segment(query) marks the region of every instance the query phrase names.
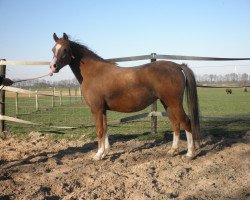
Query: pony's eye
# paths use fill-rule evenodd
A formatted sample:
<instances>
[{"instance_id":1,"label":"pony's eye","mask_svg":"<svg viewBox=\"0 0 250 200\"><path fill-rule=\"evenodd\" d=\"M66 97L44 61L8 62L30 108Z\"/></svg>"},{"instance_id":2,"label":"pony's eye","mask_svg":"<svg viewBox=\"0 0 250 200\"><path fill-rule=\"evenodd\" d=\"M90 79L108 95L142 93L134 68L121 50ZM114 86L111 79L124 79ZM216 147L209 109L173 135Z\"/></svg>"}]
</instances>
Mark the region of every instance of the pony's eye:
<instances>
[{"instance_id":1,"label":"pony's eye","mask_svg":"<svg viewBox=\"0 0 250 200\"><path fill-rule=\"evenodd\" d=\"M62 58L65 58L67 54L67 50L65 50L67 49L63 50L62 54Z\"/></svg>"}]
</instances>

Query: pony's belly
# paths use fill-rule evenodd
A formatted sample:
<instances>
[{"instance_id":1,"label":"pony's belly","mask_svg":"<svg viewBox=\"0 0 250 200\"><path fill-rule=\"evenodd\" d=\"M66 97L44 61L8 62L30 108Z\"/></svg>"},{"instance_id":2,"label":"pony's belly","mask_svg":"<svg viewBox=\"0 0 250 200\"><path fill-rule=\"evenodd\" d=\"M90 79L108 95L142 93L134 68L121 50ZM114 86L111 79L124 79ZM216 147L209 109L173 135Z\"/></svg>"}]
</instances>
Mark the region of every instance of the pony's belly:
<instances>
[{"instance_id":1,"label":"pony's belly","mask_svg":"<svg viewBox=\"0 0 250 200\"><path fill-rule=\"evenodd\" d=\"M149 95L150 96L138 97L140 98L136 97L137 98L130 96L123 97L112 99L108 102L106 102L109 111L110 110L120 112L126 112L126 113L139 111L144 109L154 102L157 98Z\"/></svg>"}]
</instances>

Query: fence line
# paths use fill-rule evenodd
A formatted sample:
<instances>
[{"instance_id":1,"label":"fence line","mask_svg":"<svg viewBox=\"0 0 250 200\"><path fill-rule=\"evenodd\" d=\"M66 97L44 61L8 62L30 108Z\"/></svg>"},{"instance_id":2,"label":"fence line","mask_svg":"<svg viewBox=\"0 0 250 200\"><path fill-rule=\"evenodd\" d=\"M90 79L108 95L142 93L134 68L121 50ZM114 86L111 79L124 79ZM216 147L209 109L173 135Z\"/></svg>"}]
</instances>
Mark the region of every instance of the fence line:
<instances>
[{"instance_id":1,"label":"fence line","mask_svg":"<svg viewBox=\"0 0 250 200\"><path fill-rule=\"evenodd\" d=\"M19 123L31 125L44 126L48 126L45 124L39 123L35 123L30 121L19 119L12 117L0 115L0 120L5 120ZM48 127L63 129L73 129L77 127L60 126L50 126Z\"/></svg>"},{"instance_id":2,"label":"fence line","mask_svg":"<svg viewBox=\"0 0 250 200\"><path fill-rule=\"evenodd\" d=\"M149 55L146 55L134 56L128 57L114 58L106 59L107 61L114 62L118 62L137 61L142 60L159 59L178 60L186 60L205 61L235 61L246 60L250 60L250 58L229 58L211 57L207 57L193 56L173 55L166 55L153 53ZM51 63L48 61L21 61L7 60L9 61L4 60L0 60L0 65L48 65Z\"/></svg>"},{"instance_id":3,"label":"fence line","mask_svg":"<svg viewBox=\"0 0 250 200\"><path fill-rule=\"evenodd\" d=\"M3 90L16 93L29 94L29 95L32 94L36 95L35 94L37 93L30 90L27 90L19 88L17 88L9 86L5 86L1 89ZM46 96L52 96L54 95L43 93L39 93L39 95Z\"/></svg>"},{"instance_id":4,"label":"fence line","mask_svg":"<svg viewBox=\"0 0 250 200\"><path fill-rule=\"evenodd\" d=\"M56 95L57 90L56 92L55 86L52 90L53 91L47 91L47 93L45 92L40 92L37 90L34 92L30 90L28 90L12 87L8 86L4 86L2 90L3 90L16 93L15 103L16 111L17 116L19 113L19 93L26 94L28 94L30 98L32 93L35 97L35 110L38 111L39 109L39 96L51 96L52 100L51 101L51 107L53 108L55 105L55 97L59 97L59 105L62 106L62 102L63 94L61 90L59 92L58 90L59 94L60 95ZM69 102L71 103L72 99L71 101L72 95L71 88L68 89L69 93L68 94L70 99ZM77 96L77 89L78 91L80 91L80 88L79 86L79 90L77 88L73 89L75 90L74 95L73 97L76 98ZM81 98L82 100L82 97L83 96L78 96ZM48 94L48 93L52 92L52 94ZM78 92L80 93L80 95L82 94L80 92Z\"/></svg>"},{"instance_id":5,"label":"fence line","mask_svg":"<svg viewBox=\"0 0 250 200\"><path fill-rule=\"evenodd\" d=\"M147 60L151 59L151 62L155 62L157 58L158 59L180 60L189 60L210 61L233 61L246 60L250 60L250 58L229 58L207 57L190 56L170 55L159 55L155 53L151 53L153 54L137 56L129 57L118 58L106 59L111 62L121 62L130 61ZM3 59L4 60L0 60L0 71L1 69L0 75L6 76L5 75L6 65L49 65L50 62L46 61L10 61L12 60L7 61ZM156 102L152 104L151 108L151 132L154 133L156 132L157 124L157 115L153 114L152 113L157 113L157 106ZM5 92L6 88L3 88L5 89L0 91L0 95L2 102L0 106L1 107L0 112L0 116L4 117L5 113L5 104L4 106L5 98ZM20 112L19 111L18 102L18 92L27 92L27 91L20 89L15 88L17 89L11 91L16 93L16 113ZM7 120L7 118L0 118L0 131L1 133L4 129L4 120ZM39 106L38 95L40 95L37 90L35 93L36 97L36 110L39 110ZM54 107L54 103L55 91L53 91L53 94L46 94L46 96L51 96L52 98L52 107ZM69 89L69 93L70 101L71 103L71 92ZM60 99L62 99L61 92L60 93ZM12 90L11 89L7 87L8 91ZM29 96L31 93L31 91L28 91ZM203 86L199 86L197 87L201 87ZM60 104L61 106L61 101Z\"/></svg>"},{"instance_id":6,"label":"fence line","mask_svg":"<svg viewBox=\"0 0 250 200\"><path fill-rule=\"evenodd\" d=\"M45 105L49 105L49 97L52 97L52 102L51 107L54 108L55 106L55 101L54 97L60 98L59 99L59 107L63 106L62 105L62 95L65 99L65 97L69 98L68 100L69 104L73 103L76 102L76 100L73 102L72 100L70 96L73 98L74 96L74 99L78 98L82 98L82 96L77 96L78 88L74 88L72 91L69 87L68 94L66 90L63 95L62 91L61 89L56 91L55 87L49 91L44 92L40 93L38 91L34 92L30 90L25 90L21 89L20 91L24 94L30 95L31 93L36 96L35 100L36 104L35 105L35 111L40 111L40 102L38 99L39 95L37 94L42 94L39 96L43 96L48 97L47 104ZM135 114L131 116L120 118L121 119L110 120L109 124L129 122L130 121L138 120L138 119L150 117L151 119L151 123L152 131L155 129L153 129L156 125L156 131L157 129L157 122L153 121L155 118L157 121L157 117L165 117L167 116L166 112L157 112L157 107L155 109L152 105L151 111L144 113L139 114ZM44 126L48 126L48 125L45 124L40 122L41 123L35 123L31 121L24 120L20 120L12 117L4 116L1 115L0 119L14 122L28 124L33 125L37 125L41 126L42 123ZM20 112L19 114L19 97L18 92L16 92L16 101L14 102L16 106L16 116L21 115L25 113ZM8 87L4 88L8 91L18 91L20 89L18 88ZM29 102L26 101L30 108L31 107L32 107ZM44 109L48 111L49 106ZM30 112L29 114L34 114L34 112ZM202 116L202 118L207 118L206 116ZM53 95L46 93L51 93L52 91ZM56 95L56 93L60 93L60 95ZM65 102L64 105L66 105ZM157 104L156 105L153 106L157 106ZM21 98L23 97L22 95ZM49 114L51 113L46 113ZM50 128L51 126L49 125Z\"/></svg>"},{"instance_id":7,"label":"fence line","mask_svg":"<svg viewBox=\"0 0 250 200\"><path fill-rule=\"evenodd\" d=\"M250 87L250 85L238 86L217 86L203 85L197 85L197 87L206 88L243 88Z\"/></svg>"},{"instance_id":8,"label":"fence line","mask_svg":"<svg viewBox=\"0 0 250 200\"><path fill-rule=\"evenodd\" d=\"M4 60L0 60L0 65L48 65L51 63L47 61L22 61L8 60L9 61Z\"/></svg>"}]
</instances>

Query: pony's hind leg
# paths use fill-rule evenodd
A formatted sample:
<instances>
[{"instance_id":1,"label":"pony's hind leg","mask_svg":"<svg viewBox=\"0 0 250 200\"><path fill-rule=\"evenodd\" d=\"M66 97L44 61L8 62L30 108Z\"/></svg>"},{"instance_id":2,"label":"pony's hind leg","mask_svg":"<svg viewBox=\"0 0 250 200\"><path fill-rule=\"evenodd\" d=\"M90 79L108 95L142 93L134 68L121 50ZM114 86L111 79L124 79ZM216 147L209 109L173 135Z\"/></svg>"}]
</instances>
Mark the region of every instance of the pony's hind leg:
<instances>
[{"instance_id":1,"label":"pony's hind leg","mask_svg":"<svg viewBox=\"0 0 250 200\"><path fill-rule=\"evenodd\" d=\"M185 130L187 141L187 152L185 156L186 157L189 159L192 159L194 156L195 149L194 144L193 136L192 134L190 120L184 111L182 107L182 112L180 113L181 119L181 124Z\"/></svg>"},{"instance_id":2,"label":"pony's hind leg","mask_svg":"<svg viewBox=\"0 0 250 200\"><path fill-rule=\"evenodd\" d=\"M171 148L170 153L176 148L175 143L175 139L178 143L179 139L179 135L180 125L181 124L185 130L187 139L187 153L185 156L188 158L193 158L194 156L194 152L195 148L194 147L194 143L192 134L191 129L190 120L186 114L184 110L182 105L178 105L178 106L171 107L169 108L170 112L168 112L170 120L174 130L174 136L172 150ZM177 138L178 136L178 140Z\"/></svg>"},{"instance_id":3,"label":"pony's hind leg","mask_svg":"<svg viewBox=\"0 0 250 200\"><path fill-rule=\"evenodd\" d=\"M177 155L179 152L178 146L180 135L180 123L176 118L174 114L171 110L171 109L170 107L167 111L168 113L168 117L170 121L173 131L173 141L171 149L168 151L168 155L173 156Z\"/></svg>"},{"instance_id":4,"label":"pony's hind leg","mask_svg":"<svg viewBox=\"0 0 250 200\"><path fill-rule=\"evenodd\" d=\"M166 104L162 99L161 102L165 109L168 114L168 117L170 121L173 132L173 141L171 149L168 151L168 155L173 156L177 155L179 152L178 146L179 142L180 134L180 121L176 118L174 113L172 109L166 105Z\"/></svg>"},{"instance_id":5,"label":"pony's hind leg","mask_svg":"<svg viewBox=\"0 0 250 200\"><path fill-rule=\"evenodd\" d=\"M187 139L187 143L188 149L186 156L188 158L192 158L194 157L194 153L195 149L194 144L193 137L191 132L185 130Z\"/></svg>"}]
</instances>

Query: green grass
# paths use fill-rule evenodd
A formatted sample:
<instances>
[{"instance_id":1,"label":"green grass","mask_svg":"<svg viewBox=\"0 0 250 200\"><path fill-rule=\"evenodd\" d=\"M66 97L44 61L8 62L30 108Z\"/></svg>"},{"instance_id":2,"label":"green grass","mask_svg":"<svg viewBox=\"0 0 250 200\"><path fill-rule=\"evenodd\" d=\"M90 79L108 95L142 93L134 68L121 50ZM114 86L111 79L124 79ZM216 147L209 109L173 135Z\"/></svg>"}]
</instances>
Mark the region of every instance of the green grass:
<instances>
[{"instance_id":1,"label":"green grass","mask_svg":"<svg viewBox=\"0 0 250 200\"><path fill-rule=\"evenodd\" d=\"M242 92L242 88L238 88L232 89L234 93L230 94L226 94L225 89L217 88L219 89L203 88L199 88L198 92L199 96L199 101L200 105L201 115L206 116L239 116L250 115L250 92Z\"/></svg>"},{"instance_id":2,"label":"green grass","mask_svg":"<svg viewBox=\"0 0 250 200\"><path fill-rule=\"evenodd\" d=\"M6 122L6 129L14 133L15 136L19 138L26 138L28 132L35 131L49 133L51 138L62 139L62 138L75 140L81 138L84 134L85 138L95 139L95 127L91 117L90 110L85 104L81 103L81 99L72 97L70 104L69 97L63 97L63 106L59 106L59 98L55 98L55 107L52 108L51 101L51 97L44 97L39 100L40 108L39 112L35 110L35 101L34 97L22 97L19 101L20 107L18 116L16 115L15 106L15 97L10 97L6 99L6 115L11 116L16 116L21 119L36 122L42 123L42 126L37 126L25 125L12 122ZM233 89L233 93L231 95L227 95L224 89L199 88L198 91L201 116L213 117L208 119L203 119L201 123L202 130L206 135L210 131L218 131L228 133L238 131L246 131L250 130L250 119L243 116L250 116L250 92L242 92L242 89ZM170 125L167 118L159 117L158 120L158 133L154 135L150 134L151 126L150 117L127 123L109 123L109 134L114 137L127 138L125 137L134 138L139 140L158 139L165 139L167 134L171 132ZM140 112L127 114L108 111L108 121L111 122L114 120L140 113L149 112L151 108L148 108ZM69 126L77 127L74 129L61 129L51 128L50 125L57 126ZM158 102L158 111L164 111L163 107ZM214 117L222 117L222 119L212 118Z\"/></svg>"}]
</instances>

